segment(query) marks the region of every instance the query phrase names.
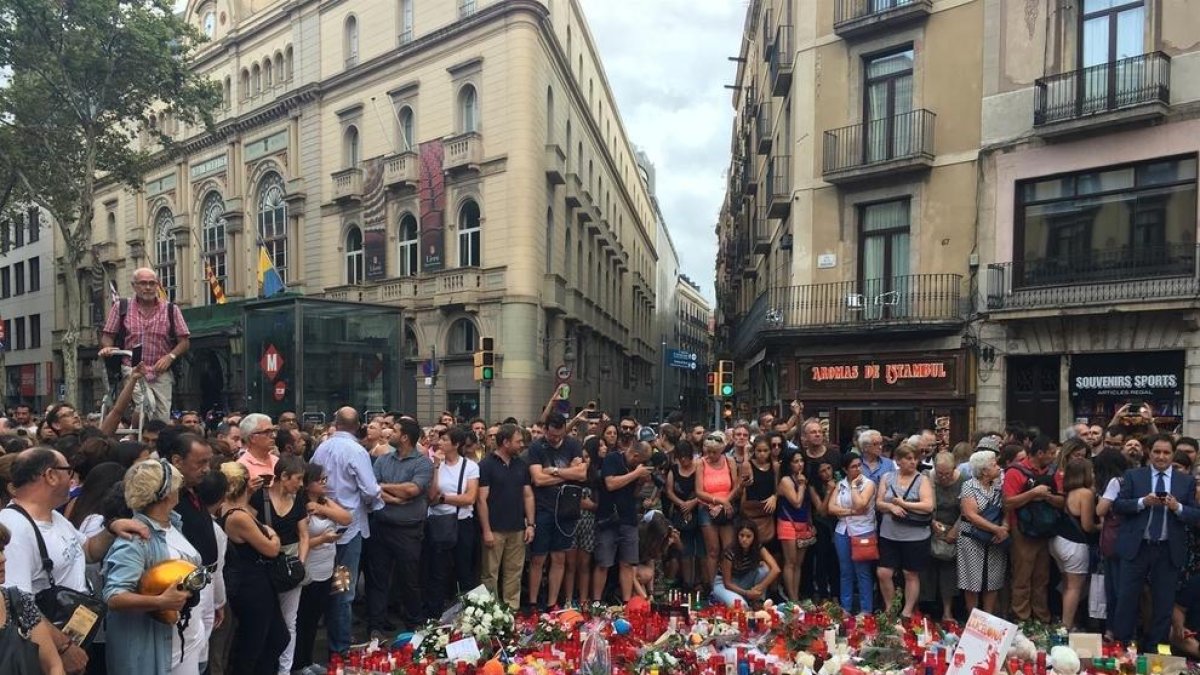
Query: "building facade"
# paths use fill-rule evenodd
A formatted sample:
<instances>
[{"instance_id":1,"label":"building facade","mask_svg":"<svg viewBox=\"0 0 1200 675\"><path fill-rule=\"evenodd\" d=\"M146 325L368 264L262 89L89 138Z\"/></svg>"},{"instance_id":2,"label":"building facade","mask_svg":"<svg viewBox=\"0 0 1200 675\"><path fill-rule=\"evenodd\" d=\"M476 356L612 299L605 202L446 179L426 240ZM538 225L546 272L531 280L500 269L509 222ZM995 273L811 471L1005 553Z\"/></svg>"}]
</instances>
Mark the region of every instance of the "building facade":
<instances>
[{"instance_id":1,"label":"building facade","mask_svg":"<svg viewBox=\"0 0 1200 675\"><path fill-rule=\"evenodd\" d=\"M711 324L712 312L710 304L703 296L698 285L686 275L680 274L677 278L675 290L677 308L671 344L676 348L695 355L695 368L672 368L675 372L676 408L684 414L685 421L704 422L710 419L713 411L711 395L707 387L707 372L713 369Z\"/></svg>"},{"instance_id":2,"label":"building facade","mask_svg":"<svg viewBox=\"0 0 1200 675\"><path fill-rule=\"evenodd\" d=\"M734 358L738 374L736 409L742 417L767 408L783 415L792 399L802 399L808 414L829 418L834 442L844 446L858 424L899 431L932 427L938 418L949 418L952 439L967 436L974 405L973 353L966 332L978 266L974 258L981 112L979 89L983 57L984 1L876 3L865 0L754 0L748 4L733 103L735 110L728 192L718 224L717 299L718 358Z\"/></svg>"},{"instance_id":3,"label":"building facade","mask_svg":"<svg viewBox=\"0 0 1200 675\"><path fill-rule=\"evenodd\" d=\"M176 404L201 408L227 405L264 408L289 405L288 395L273 403L240 393L260 391L305 358L322 360L333 371L376 368L369 352L347 360L335 354L282 354L284 373L266 373L260 354L245 353L234 305L257 296L260 249L274 263L290 292L342 301L388 305L403 309L403 342L377 348L401 353L399 398L376 404L426 415L446 408L464 416L533 418L553 393L559 365L572 369L572 405L596 399L609 411L648 412L658 348L653 322L656 293L655 213L577 0L346 0L341 1L191 0L186 16L210 37L194 67L221 83L226 97L213 135L163 118L157 122L184 150L145 177L145 188L136 194L111 186L97 198L96 261L122 280L137 266L152 265L194 326L193 350ZM472 355L483 337L494 337L499 374L487 397L472 377ZM220 284L231 302L216 306L209 278ZM95 353L93 334L80 350L85 361Z\"/></svg>"},{"instance_id":4,"label":"building facade","mask_svg":"<svg viewBox=\"0 0 1200 675\"><path fill-rule=\"evenodd\" d=\"M56 399L51 343L55 306L55 289L53 283L53 234L48 216L35 206L0 223L0 317L3 321L2 349L0 357L5 377L5 406L27 404L42 410Z\"/></svg>"},{"instance_id":5,"label":"building facade","mask_svg":"<svg viewBox=\"0 0 1200 675\"><path fill-rule=\"evenodd\" d=\"M1197 331L1197 157L1200 152L1200 14L1189 0L1084 0L1074 3L1022 3L988 0L984 4L983 146L979 252L986 264L978 292L985 317L979 336L985 348L978 372L979 424L993 428L1005 420L1019 420L1053 434L1063 434L1076 420L1105 425L1124 403L1151 404L1160 429L1200 433L1200 342Z\"/></svg>"}]
</instances>

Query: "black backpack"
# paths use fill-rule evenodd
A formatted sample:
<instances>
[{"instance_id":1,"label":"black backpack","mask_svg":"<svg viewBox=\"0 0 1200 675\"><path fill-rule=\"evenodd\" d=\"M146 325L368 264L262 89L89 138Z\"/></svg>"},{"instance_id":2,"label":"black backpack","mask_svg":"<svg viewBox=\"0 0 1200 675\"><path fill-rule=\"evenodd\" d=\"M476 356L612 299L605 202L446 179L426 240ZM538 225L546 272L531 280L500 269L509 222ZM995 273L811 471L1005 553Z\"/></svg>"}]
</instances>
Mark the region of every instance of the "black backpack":
<instances>
[{"instance_id":1,"label":"black backpack","mask_svg":"<svg viewBox=\"0 0 1200 675\"><path fill-rule=\"evenodd\" d=\"M129 306L129 298L120 298L118 302L118 310L119 318L117 332L112 342L117 349L124 349L127 332L126 323ZM121 368L123 360L122 356L110 356L104 360L110 383L114 386L122 380ZM175 303L168 301L168 339L174 344L178 343L175 320ZM178 359L172 365L172 374L178 380Z\"/></svg>"},{"instance_id":2,"label":"black backpack","mask_svg":"<svg viewBox=\"0 0 1200 675\"><path fill-rule=\"evenodd\" d=\"M1031 502L1017 510L1017 526L1021 533L1028 538L1046 539L1058 535L1060 522L1063 512L1045 501L1039 500ZM1027 479L1023 492L1034 488L1039 485L1047 485L1055 492L1053 474L1049 473L1040 476L1032 473L1018 464L1013 464L1008 469L1018 471Z\"/></svg>"}]
</instances>

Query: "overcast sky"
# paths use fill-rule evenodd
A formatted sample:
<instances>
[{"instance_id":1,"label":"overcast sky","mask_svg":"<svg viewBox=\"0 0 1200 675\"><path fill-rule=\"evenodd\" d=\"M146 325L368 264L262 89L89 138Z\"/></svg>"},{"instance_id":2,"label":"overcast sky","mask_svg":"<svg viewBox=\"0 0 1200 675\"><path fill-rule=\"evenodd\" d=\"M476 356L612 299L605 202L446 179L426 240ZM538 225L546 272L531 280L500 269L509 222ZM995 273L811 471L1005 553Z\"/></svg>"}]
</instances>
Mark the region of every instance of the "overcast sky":
<instances>
[{"instance_id":1,"label":"overcast sky","mask_svg":"<svg viewBox=\"0 0 1200 675\"><path fill-rule=\"evenodd\" d=\"M723 86L734 82L736 65L727 58L737 55L745 11L744 0L581 0L590 29L597 43L606 75L617 99L617 105L632 144L644 150L656 167L656 193L680 261L681 271L698 283L711 304L714 297L713 285L716 250L715 223L725 192L723 173L729 162L730 125L732 120L731 91Z\"/></svg>"}]
</instances>

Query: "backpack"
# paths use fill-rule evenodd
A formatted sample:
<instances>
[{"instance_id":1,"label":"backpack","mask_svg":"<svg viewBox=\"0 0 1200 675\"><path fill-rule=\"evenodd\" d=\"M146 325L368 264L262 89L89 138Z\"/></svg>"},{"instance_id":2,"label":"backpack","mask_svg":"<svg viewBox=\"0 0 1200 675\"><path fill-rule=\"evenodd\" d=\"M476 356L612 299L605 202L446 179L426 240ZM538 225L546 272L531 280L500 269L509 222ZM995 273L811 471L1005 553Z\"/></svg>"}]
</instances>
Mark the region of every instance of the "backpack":
<instances>
[{"instance_id":1,"label":"backpack","mask_svg":"<svg viewBox=\"0 0 1200 675\"><path fill-rule=\"evenodd\" d=\"M1028 538L1044 539L1056 536L1059 530L1060 521L1063 512L1045 501L1038 500L1016 510L1017 526L1021 533ZM1014 464L1008 469L1019 471L1026 479L1026 484L1022 492L1027 491L1039 485L1048 485L1054 491L1053 473L1040 476L1032 473L1022 466Z\"/></svg>"},{"instance_id":2,"label":"backpack","mask_svg":"<svg viewBox=\"0 0 1200 675\"><path fill-rule=\"evenodd\" d=\"M112 342L117 349L124 349L127 332L126 323L129 306L129 298L120 298L118 302L118 310L119 318L117 332ZM111 383L119 383L122 379L121 368L123 359L120 355L106 358L105 365ZM168 301L167 305L168 319L168 339L174 344L178 344L178 336L176 331L175 314L175 303ZM177 381L179 374L178 370L179 363L176 359L171 368L172 374Z\"/></svg>"}]
</instances>

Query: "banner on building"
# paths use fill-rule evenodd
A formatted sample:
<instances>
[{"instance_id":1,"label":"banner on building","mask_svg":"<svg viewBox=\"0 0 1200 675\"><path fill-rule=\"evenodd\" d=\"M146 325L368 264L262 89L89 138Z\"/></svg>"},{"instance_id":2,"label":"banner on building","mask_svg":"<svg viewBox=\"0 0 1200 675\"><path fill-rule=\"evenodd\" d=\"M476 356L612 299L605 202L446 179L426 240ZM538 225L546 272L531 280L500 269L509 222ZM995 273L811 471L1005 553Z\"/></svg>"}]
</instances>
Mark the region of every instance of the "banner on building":
<instances>
[{"instance_id":1,"label":"banner on building","mask_svg":"<svg viewBox=\"0 0 1200 675\"><path fill-rule=\"evenodd\" d=\"M443 165L444 149L442 140L424 142L419 145L419 184L418 188L420 219L421 271L436 271L445 268L445 243L444 238L446 199Z\"/></svg>"},{"instance_id":2,"label":"banner on building","mask_svg":"<svg viewBox=\"0 0 1200 675\"><path fill-rule=\"evenodd\" d=\"M363 202L363 243L365 262L365 279L371 281L377 281L387 278L386 213L386 189L384 183L384 163L382 157L376 157L366 161L364 167Z\"/></svg>"}]
</instances>

